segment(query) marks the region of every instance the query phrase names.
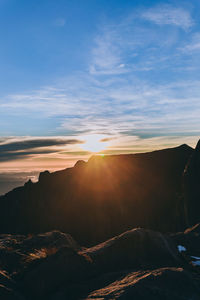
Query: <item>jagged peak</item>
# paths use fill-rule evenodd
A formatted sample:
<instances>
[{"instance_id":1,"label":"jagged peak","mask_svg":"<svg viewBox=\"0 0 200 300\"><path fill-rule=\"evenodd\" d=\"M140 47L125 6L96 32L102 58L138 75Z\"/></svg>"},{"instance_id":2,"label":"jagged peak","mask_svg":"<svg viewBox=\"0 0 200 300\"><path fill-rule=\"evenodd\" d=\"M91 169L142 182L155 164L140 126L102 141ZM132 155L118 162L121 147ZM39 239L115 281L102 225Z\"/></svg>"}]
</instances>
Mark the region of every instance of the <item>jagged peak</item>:
<instances>
[{"instance_id":1,"label":"jagged peak","mask_svg":"<svg viewBox=\"0 0 200 300\"><path fill-rule=\"evenodd\" d=\"M85 165L87 163L83 160L79 160L75 163L74 167L80 167Z\"/></svg>"},{"instance_id":2,"label":"jagged peak","mask_svg":"<svg viewBox=\"0 0 200 300\"><path fill-rule=\"evenodd\" d=\"M190 149L194 149L187 144L185 143L183 144L182 144L178 147L186 150Z\"/></svg>"},{"instance_id":3,"label":"jagged peak","mask_svg":"<svg viewBox=\"0 0 200 300\"><path fill-rule=\"evenodd\" d=\"M200 138L196 146L195 150L200 151Z\"/></svg>"},{"instance_id":4,"label":"jagged peak","mask_svg":"<svg viewBox=\"0 0 200 300\"><path fill-rule=\"evenodd\" d=\"M46 179L48 176L49 178L50 172L47 170L42 172L39 174L39 181Z\"/></svg>"},{"instance_id":5,"label":"jagged peak","mask_svg":"<svg viewBox=\"0 0 200 300\"><path fill-rule=\"evenodd\" d=\"M32 180L30 178L24 185L24 186L28 186L33 184Z\"/></svg>"}]
</instances>

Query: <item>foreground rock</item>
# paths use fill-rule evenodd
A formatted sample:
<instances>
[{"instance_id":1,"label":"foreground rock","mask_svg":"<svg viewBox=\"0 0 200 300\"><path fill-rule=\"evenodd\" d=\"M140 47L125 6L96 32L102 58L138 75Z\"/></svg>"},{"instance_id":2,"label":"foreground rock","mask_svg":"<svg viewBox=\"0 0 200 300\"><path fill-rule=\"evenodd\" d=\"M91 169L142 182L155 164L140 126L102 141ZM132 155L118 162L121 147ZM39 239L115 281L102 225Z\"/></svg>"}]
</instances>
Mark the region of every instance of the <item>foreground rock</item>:
<instances>
[{"instance_id":1,"label":"foreground rock","mask_svg":"<svg viewBox=\"0 0 200 300\"><path fill-rule=\"evenodd\" d=\"M72 238L70 234L63 233L59 231L52 231L43 234L33 235L31 235L27 238L23 239L22 243L21 241L20 249L22 249L29 252L34 249L41 249L48 248L52 249L53 248L58 249L62 247L67 247L72 248L77 250L81 248L80 247L76 241Z\"/></svg>"},{"instance_id":2,"label":"foreground rock","mask_svg":"<svg viewBox=\"0 0 200 300\"><path fill-rule=\"evenodd\" d=\"M7 300L33 300L37 299L52 300L114 299L158 300L162 299L169 300L200 300L200 277L197 268L187 259L185 254L178 251L177 240L180 236L197 235L199 231L198 225L182 233L171 236L150 230L140 228L132 229L90 248L81 248L70 235L55 231L42 234L29 236L15 235L8 235L0 236L0 250L5 254L0 256L0 266L2 270L0 274L0 299Z\"/></svg>"},{"instance_id":3,"label":"foreground rock","mask_svg":"<svg viewBox=\"0 0 200 300\"><path fill-rule=\"evenodd\" d=\"M186 271L181 268L162 268L154 270L134 272L130 273L116 281L98 290L91 292L85 299L89 300L94 299L122 299L153 300L159 300L163 299L168 300L187 300L185 299L200 300L200 289L194 281L193 277Z\"/></svg>"},{"instance_id":4,"label":"foreground rock","mask_svg":"<svg viewBox=\"0 0 200 300\"><path fill-rule=\"evenodd\" d=\"M200 224L198 224L186 230L185 232L181 233L173 234L172 236L177 245L181 245L185 247L186 251L189 255L193 255L200 256Z\"/></svg>"},{"instance_id":5,"label":"foreground rock","mask_svg":"<svg viewBox=\"0 0 200 300\"><path fill-rule=\"evenodd\" d=\"M59 251L52 255L44 259L42 259L29 267L25 272L20 280L22 282L25 293L28 296L32 299L38 299L38 297L42 297L50 295L64 285L70 285L80 281L83 281L89 278L92 274L91 269L91 262L89 258L83 255L77 253L76 251L69 247L62 247Z\"/></svg>"},{"instance_id":6,"label":"foreground rock","mask_svg":"<svg viewBox=\"0 0 200 300\"><path fill-rule=\"evenodd\" d=\"M17 293L13 290L12 289L5 287L7 286L0 285L0 299L5 300L25 300L23 296Z\"/></svg>"},{"instance_id":7,"label":"foreground rock","mask_svg":"<svg viewBox=\"0 0 200 300\"><path fill-rule=\"evenodd\" d=\"M91 257L99 269L106 270L118 270L142 267L153 266L176 266L181 264L181 260L180 255L177 249L173 243L170 238L158 232L140 228L136 228L138 229L133 229L111 239L105 242L84 251L83 252Z\"/></svg>"},{"instance_id":8,"label":"foreground rock","mask_svg":"<svg viewBox=\"0 0 200 300\"><path fill-rule=\"evenodd\" d=\"M17 287L15 282L11 279L5 271L0 271L0 299L5 300L23 300L24 298L17 292L16 291Z\"/></svg>"},{"instance_id":9,"label":"foreground rock","mask_svg":"<svg viewBox=\"0 0 200 300\"><path fill-rule=\"evenodd\" d=\"M196 225L190 228L189 228L182 233L182 232L176 234L172 234L171 237L179 250L187 261L191 263L190 264L194 266L200 270L200 224L196 224Z\"/></svg>"},{"instance_id":10,"label":"foreground rock","mask_svg":"<svg viewBox=\"0 0 200 300\"><path fill-rule=\"evenodd\" d=\"M63 233L58 231L52 231L43 234L35 235L27 235L29 236L21 235L0 235L0 268L10 274L15 273L21 272L25 268L33 261L43 258L43 259L57 252L61 248L68 247L77 251L81 248L72 237L68 234Z\"/></svg>"}]
</instances>

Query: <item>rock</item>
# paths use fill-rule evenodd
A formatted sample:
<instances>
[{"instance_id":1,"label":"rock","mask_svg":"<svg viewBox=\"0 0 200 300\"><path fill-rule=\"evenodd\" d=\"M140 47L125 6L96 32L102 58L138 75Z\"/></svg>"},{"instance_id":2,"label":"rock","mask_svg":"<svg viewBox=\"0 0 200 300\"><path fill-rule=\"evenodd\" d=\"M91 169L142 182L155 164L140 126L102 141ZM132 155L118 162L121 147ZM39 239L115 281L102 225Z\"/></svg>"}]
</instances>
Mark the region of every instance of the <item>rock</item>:
<instances>
[{"instance_id":1,"label":"rock","mask_svg":"<svg viewBox=\"0 0 200 300\"><path fill-rule=\"evenodd\" d=\"M16 292L16 285L15 283L9 276L5 271L1 270L0 271L0 299L5 300L20 300L24 299Z\"/></svg>"},{"instance_id":2,"label":"rock","mask_svg":"<svg viewBox=\"0 0 200 300\"><path fill-rule=\"evenodd\" d=\"M17 235L5 234L1 234L0 237L0 248L4 248L6 247L11 248L15 248L13 249L17 248L18 243L20 243L27 237L24 235Z\"/></svg>"},{"instance_id":3,"label":"rock","mask_svg":"<svg viewBox=\"0 0 200 300\"><path fill-rule=\"evenodd\" d=\"M62 247L67 246L77 250L81 248L80 247L76 242L71 236L71 235L54 230L55 231L48 232L41 234L36 235L32 235L26 239L24 239L20 246L22 250L26 249L26 251L32 251L36 249L47 248L54 248L58 249Z\"/></svg>"},{"instance_id":4,"label":"rock","mask_svg":"<svg viewBox=\"0 0 200 300\"><path fill-rule=\"evenodd\" d=\"M86 166L86 162L83 160L78 160L74 166L74 167L79 168L85 166Z\"/></svg>"},{"instance_id":5,"label":"rock","mask_svg":"<svg viewBox=\"0 0 200 300\"><path fill-rule=\"evenodd\" d=\"M171 239L158 232L153 231L140 228L136 228L138 229L133 229L111 239L94 247L85 250L84 253L90 256L99 269L106 270L117 270L129 269L135 267L145 267L153 265L161 266L180 265L181 261L180 256L176 248Z\"/></svg>"},{"instance_id":6,"label":"rock","mask_svg":"<svg viewBox=\"0 0 200 300\"><path fill-rule=\"evenodd\" d=\"M0 284L0 299L5 300L26 300L23 297L11 289L6 287L5 286Z\"/></svg>"},{"instance_id":7,"label":"rock","mask_svg":"<svg viewBox=\"0 0 200 300\"><path fill-rule=\"evenodd\" d=\"M12 280L11 279L5 271L1 270L0 271L0 284L10 288L14 286L14 281Z\"/></svg>"},{"instance_id":8,"label":"rock","mask_svg":"<svg viewBox=\"0 0 200 300\"><path fill-rule=\"evenodd\" d=\"M22 262L25 257L22 253L11 248L6 248L0 248L0 267L4 270L9 273L9 274L18 271L20 268L21 270Z\"/></svg>"},{"instance_id":9,"label":"rock","mask_svg":"<svg viewBox=\"0 0 200 300\"><path fill-rule=\"evenodd\" d=\"M44 182L50 177L50 173L47 169L46 171L40 173L39 176L39 182Z\"/></svg>"},{"instance_id":10,"label":"rock","mask_svg":"<svg viewBox=\"0 0 200 300\"><path fill-rule=\"evenodd\" d=\"M183 190L185 201L186 208L185 209L186 216L188 224L188 226L191 226L199 222L200 199L200 139L188 162L184 171L183 178Z\"/></svg>"},{"instance_id":11,"label":"rock","mask_svg":"<svg viewBox=\"0 0 200 300\"><path fill-rule=\"evenodd\" d=\"M85 280L90 272L91 262L89 258L85 255L77 253L75 250L69 247L62 247L59 251L52 255L44 259L42 259L32 266L27 269L23 276L22 283L26 290L26 294L31 295L31 299L37 299L42 296L47 295L56 290L62 285L71 284L80 280Z\"/></svg>"},{"instance_id":12,"label":"rock","mask_svg":"<svg viewBox=\"0 0 200 300\"><path fill-rule=\"evenodd\" d=\"M31 179L30 179L26 182L25 182L24 186L28 187L33 185L33 183Z\"/></svg>"},{"instance_id":13,"label":"rock","mask_svg":"<svg viewBox=\"0 0 200 300\"><path fill-rule=\"evenodd\" d=\"M184 233L187 234L188 234L192 233L193 235L193 233L200 236L200 223L199 223L195 225L194 226L187 229L186 229Z\"/></svg>"},{"instance_id":14,"label":"rock","mask_svg":"<svg viewBox=\"0 0 200 300\"><path fill-rule=\"evenodd\" d=\"M175 234L170 235L178 247L178 245L184 246L186 250L183 254L187 256L187 260L190 260L190 256L196 256L200 257L200 224L196 224L196 225L187 229L183 232L182 232Z\"/></svg>"},{"instance_id":15,"label":"rock","mask_svg":"<svg viewBox=\"0 0 200 300\"><path fill-rule=\"evenodd\" d=\"M196 283L194 282L194 278L187 272L180 268L160 268L160 269L145 271L133 272L98 290L91 292L85 300L97 299L101 300L108 299L120 299L155 300L159 300L163 299L168 300L187 300L185 299L200 300L200 290Z\"/></svg>"},{"instance_id":16,"label":"rock","mask_svg":"<svg viewBox=\"0 0 200 300\"><path fill-rule=\"evenodd\" d=\"M198 267L194 267L184 259L184 254L179 253L176 244L178 234L170 237L154 231L140 228L136 228L125 232L93 247L85 249L79 247L70 235L55 231L32 236L4 235L5 239L1 235L1 250L5 251L4 264L11 273L0 271L0 299L21 300L19 293L29 300L41 299L46 300L55 300L106 299L169 300L197 300L199 294L200 278L198 274ZM185 237L199 236L199 226L197 225L180 234Z\"/></svg>"}]
</instances>

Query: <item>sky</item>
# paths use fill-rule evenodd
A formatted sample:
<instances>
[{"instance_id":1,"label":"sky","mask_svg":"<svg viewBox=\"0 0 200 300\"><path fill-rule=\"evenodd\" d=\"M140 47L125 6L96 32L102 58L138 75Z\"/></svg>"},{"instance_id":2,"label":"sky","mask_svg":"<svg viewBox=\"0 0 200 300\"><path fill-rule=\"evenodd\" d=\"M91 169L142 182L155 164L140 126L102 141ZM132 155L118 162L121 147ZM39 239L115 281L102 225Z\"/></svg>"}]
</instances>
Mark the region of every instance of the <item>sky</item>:
<instances>
[{"instance_id":1,"label":"sky","mask_svg":"<svg viewBox=\"0 0 200 300\"><path fill-rule=\"evenodd\" d=\"M200 135L200 0L183 1L128 0L0 0L0 195L13 187L23 183L29 178L36 181L39 172L46 169L52 171L72 166L79 159L86 160L95 153L111 154L145 152L175 146L186 143L194 147Z\"/></svg>"}]
</instances>

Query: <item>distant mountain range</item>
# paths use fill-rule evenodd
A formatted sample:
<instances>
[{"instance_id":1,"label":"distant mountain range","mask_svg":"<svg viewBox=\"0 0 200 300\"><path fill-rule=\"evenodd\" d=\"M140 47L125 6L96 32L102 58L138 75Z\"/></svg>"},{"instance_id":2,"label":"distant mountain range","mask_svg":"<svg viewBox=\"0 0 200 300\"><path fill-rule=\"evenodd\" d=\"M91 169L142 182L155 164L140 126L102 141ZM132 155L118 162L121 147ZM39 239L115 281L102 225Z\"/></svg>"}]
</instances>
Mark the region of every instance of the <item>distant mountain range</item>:
<instances>
[{"instance_id":1,"label":"distant mountain range","mask_svg":"<svg viewBox=\"0 0 200 300\"><path fill-rule=\"evenodd\" d=\"M23 186L15 189L0 198L0 232L17 234L40 233L56 229L70 234L82 245L93 245L135 227L141 227L166 232L175 232L184 230L189 225L193 225L200 221L199 213L200 205L199 191L200 187L200 148L198 144L195 150L186 144L176 147L147 153L137 154L103 156L92 156L88 162L78 161L74 167L51 173L47 171L41 173L37 183L28 182Z\"/></svg>"}]
</instances>

